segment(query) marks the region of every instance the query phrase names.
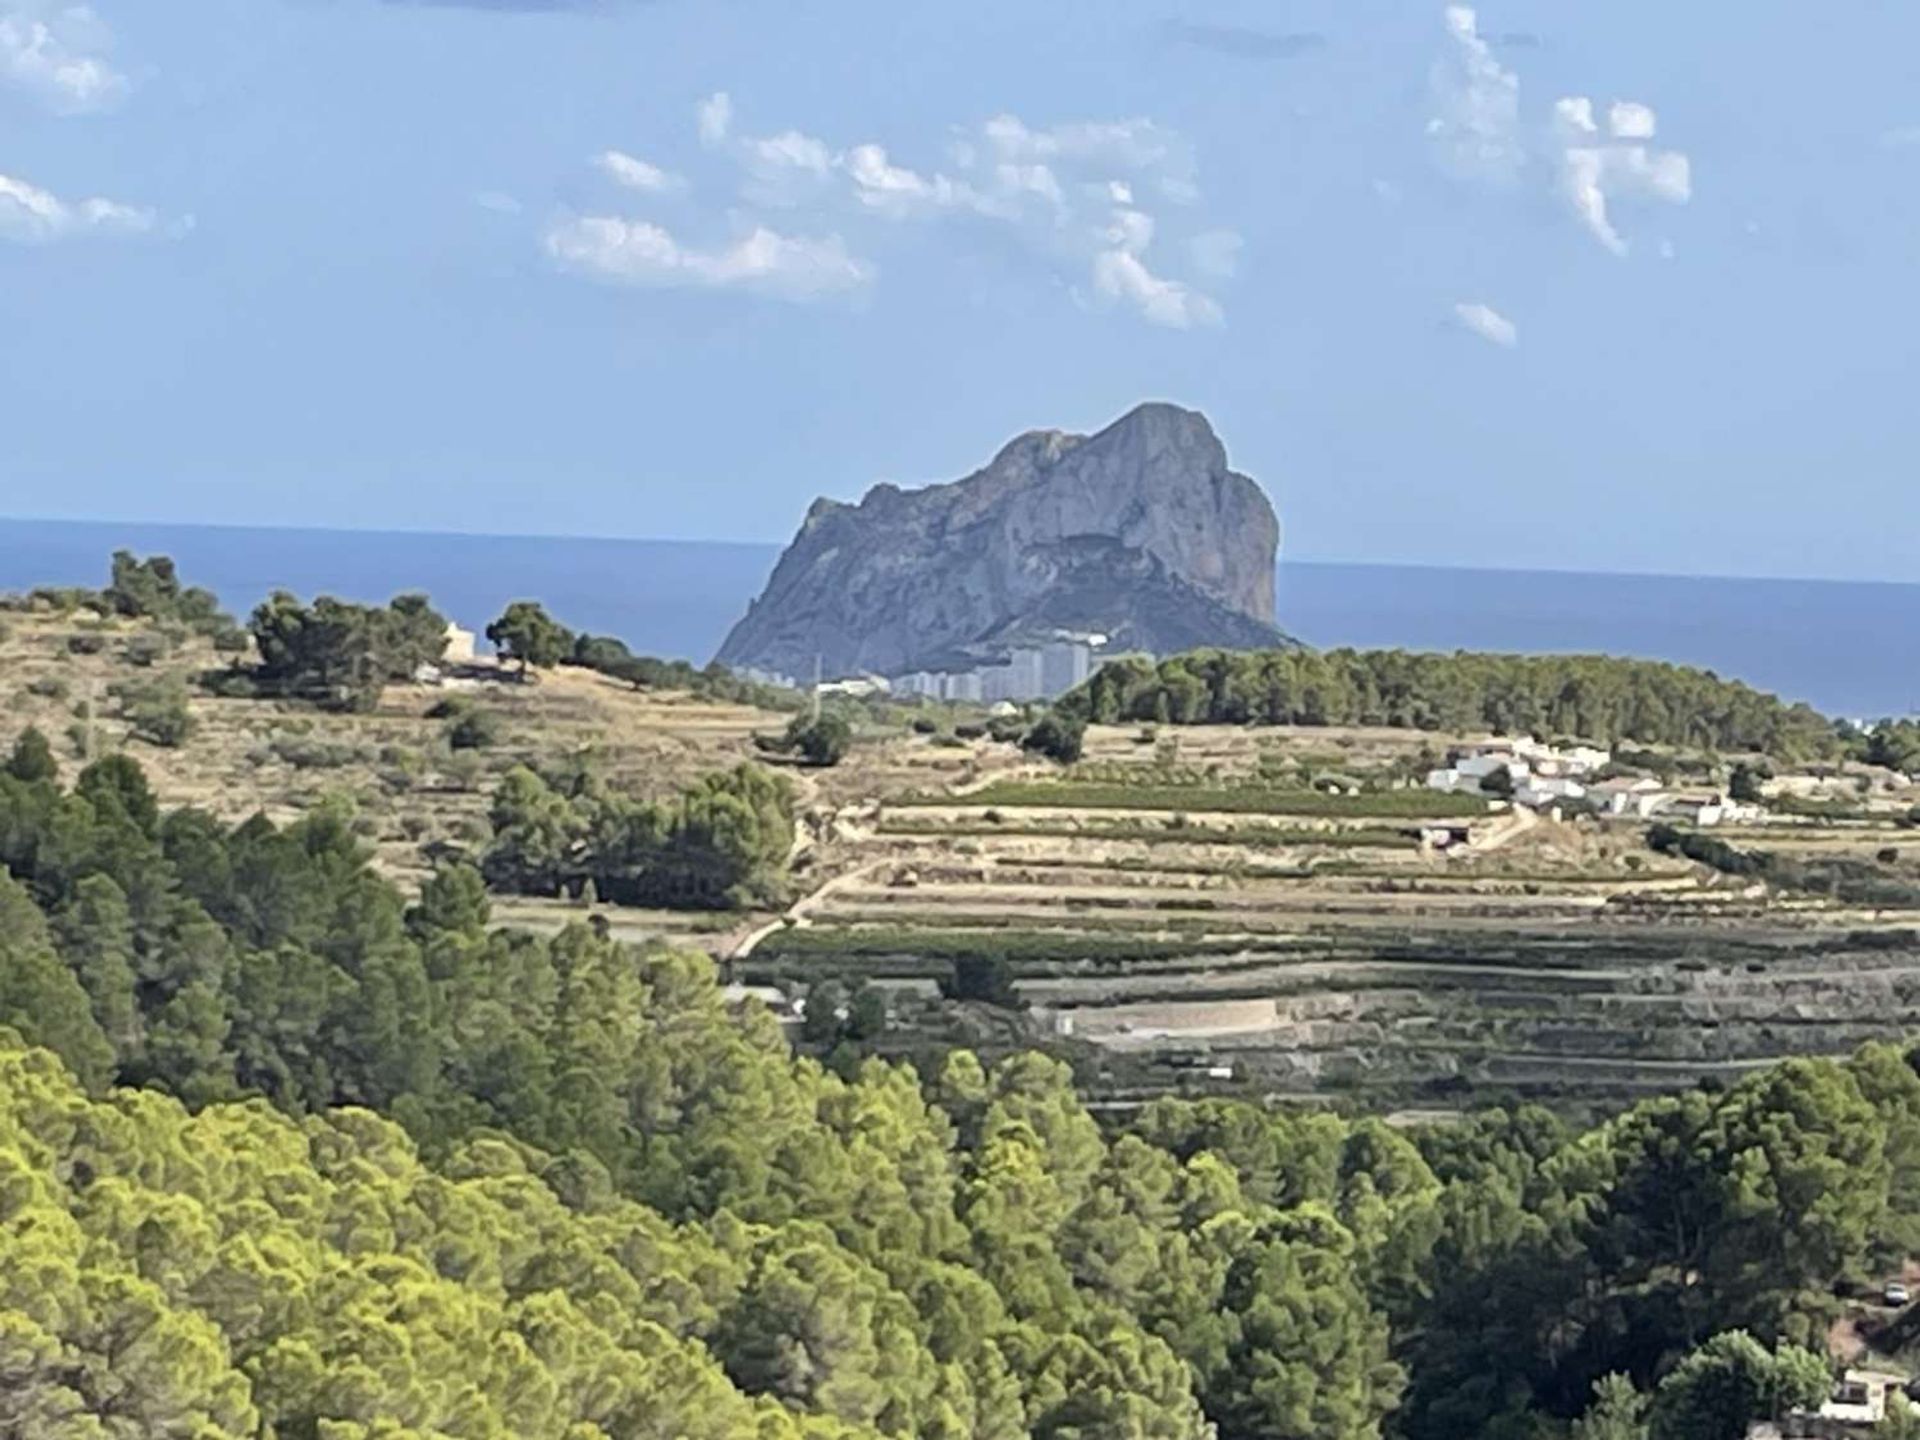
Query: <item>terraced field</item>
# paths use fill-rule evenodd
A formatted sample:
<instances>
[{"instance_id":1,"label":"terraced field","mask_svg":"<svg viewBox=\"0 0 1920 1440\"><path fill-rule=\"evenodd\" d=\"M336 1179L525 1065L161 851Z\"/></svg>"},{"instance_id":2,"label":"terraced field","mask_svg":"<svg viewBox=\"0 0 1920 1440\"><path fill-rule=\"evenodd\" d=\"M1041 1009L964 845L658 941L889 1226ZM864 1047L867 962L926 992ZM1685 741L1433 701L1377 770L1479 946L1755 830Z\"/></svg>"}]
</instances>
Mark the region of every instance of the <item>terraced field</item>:
<instances>
[{"instance_id":1,"label":"terraced field","mask_svg":"<svg viewBox=\"0 0 1920 1440\"><path fill-rule=\"evenodd\" d=\"M1095 732L1091 764L1066 780L994 784L966 796L919 795L881 810L843 861L840 878L736 959L738 978L799 992L827 977L888 987L899 1048L959 1037L978 1045L1040 1038L1073 1054L1112 1104L1174 1089L1218 1089L1428 1106L1509 1093L1591 1102L1728 1074L1788 1053L1837 1051L1920 1028L1920 912L1872 910L1775 890L1645 849L1643 824L1566 823L1397 788L1348 794L1298 783L1325 760L1328 732L1182 732L1179 764L1120 732ZM1347 733L1341 765L1368 778L1409 771L1433 740L1403 732ZM1869 820L1849 834L1802 824L1748 836L1778 849L1844 846L1878 856L1901 836ZM965 967L1010 979L1017 1006L946 999ZM1467 843L1445 851L1423 840L1435 825L1471 827Z\"/></svg>"},{"instance_id":2,"label":"terraced field","mask_svg":"<svg viewBox=\"0 0 1920 1440\"><path fill-rule=\"evenodd\" d=\"M1647 849L1644 825L1557 822L1419 789L1416 779L1459 738L1397 730L1095 729L1082 762L1066 774L1009 746L901 731L866 731L846 763L827 771L792 771L803 800L792 860L796 902L786 914L716 916L600 907L600 918L622 938L695 944L729 959L733 978L787 1007L825 980L885 986L892 1020L879 1046L915 1054L962 1042L987 1051L1040 1042L1071 1056L1111 1105L1179 1088L1366 1099L1431 1111L1514 1092L1581 1104L1733 1073L1765 1059L1920 1031L1920 909L1731 876ZM176 747L141 741L127 717L127 692L224 664L203 640L140 653L144 624L16 612L0 628L0 748L31 723L53 738L63 768L120 747L140 758L163 802L287 820L329 795L348 794L383 867L404 883L421 876L439 847L484 845L489 792L511 764L588 754L615 785L655 793L756 754L752 738L784 726L785 715L665 693L639 694L599 675L563 669L527 686L482 663L451 687L391 686L373 714L342 714L185 688L192 732ZM1714 833L1733 845L1884 880L1897 896L1920 888L1920 833L1905 828L1920 797L1881 772L1843 778L1833 813ZM493 714L498 739L480 751L457 751L433 709L452 692ZM583 913L562 900L511 899L497 905L499 922L554 929Z\"/></svg>"}]
</instances>

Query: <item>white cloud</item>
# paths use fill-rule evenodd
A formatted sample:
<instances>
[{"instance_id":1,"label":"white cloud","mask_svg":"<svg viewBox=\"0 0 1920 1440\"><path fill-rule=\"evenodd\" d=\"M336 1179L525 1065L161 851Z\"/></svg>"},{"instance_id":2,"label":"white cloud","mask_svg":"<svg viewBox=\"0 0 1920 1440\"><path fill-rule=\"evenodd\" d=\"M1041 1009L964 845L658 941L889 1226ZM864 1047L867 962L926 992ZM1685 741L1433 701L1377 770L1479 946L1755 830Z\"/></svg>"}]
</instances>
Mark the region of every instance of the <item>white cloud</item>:
<instances>
[{"instance_id":1,"label":"white cloud","mask_svg":"<svg viewBox=\"0 0 1920 1440\"><path fill-rule=\"evenodd\" d=\"M478 192L473 198L475 204L484 209L499 214L514 215L522 212L524 206L514 197L504 192L493 190Z\"/></svg>"},{"instance_id":2,"label":"white cloud","mask_svg":"<svg viewBox=\"0 0 1920 1440\"><path fill-rule=\"evenodd\" d=\"M1564 97L1555 103L1555 122L1557 130L1564 138L1577 139L1598 135L1599 131L1592 101L1585 97Z\"/></svg>"},{"instance_id":3,"label":"white cloud","mask_svg":"<svg viewBox=\"0 0 1920 1440\"><path fill-rule=\"evenodd\" d=\"M140 235L155 232L160 226L154 211L99 198L71 202L26 182L0 174L0 239L36 244L89 235Z\"/></svg>"},{"instance_id":4,"label":"white cloud","mask_svg":"<svg viewBox=\"0 0 1920 1440\"><path fill-rule=\"evenodd\" d=\"M702 143L711 147L723 144L732 130L733 108L730 96L725 92L717 92L701 102L697 111L698 132Z\"/></svg>"},{"instance_id":5,"label":"white cloud","mask_svg":"<svg viewBox=\"0 0 1920 1440\"><path fill-rule=\"evenodd\" d=\"M1444 16L1452 44L1449 54L1436 65L1430 80L1436 109L1426 128L1449 169L1468 177L1504 181L1514 180L1523 168L1526 156L1520 133L1519 81L1517 75L1500 64L1489 42L1479 34L1477 16L1471 6L1449 5Z\"/></svg>"},{"instance_id":6,"label":"white cloud","mask_svg":"<svg viewBox=\"0 0 1920 1440\"><path fill-rule=\"evenodd\" d=\"M546 248L565 268L600 279L647 285L734 286L797 299L866 285L875 269L849 251L839 232L855 226L1003 227L1050 267L1080 278L1100 300L1130 309L1153 323L1180 328L1220 322L1220 305L1187 280L1157 272L1147 256L1159 226L1141 194L1180 204L1197 197L1189 148L1180 137L1145 118L1036 128L1007 113L954 133L948 170L909 163L871 139L842 148L796 128L763 135L742 131L731 100L722 92L700 103L696 118L704 145L734 165L734 196L748 225L756 211L777 208L815 221L804 229L830 235L824 240L794 238L761 224L734 246L715 251L692 250L658 225L616 216L574 217L548 231ZM1191 232L1176 226L1171 253L1189 261L1194 275L1210 281L1231 277L1242 241L1232 231ZM666 173L623 153L609 150L596 162L608 173L643 192L662 188Z\"/></svg>"},{"instance_id":7,"label":"white cloud","mask_svg":"<svg viewBox=\"0 0 1920 1440\"><path fill-rule=\"evenodd\" d=\"M1609 128L1614 138L1625 140L1649 140L1655 137L1657 126L1657 116L1652 108L1639 102L1617 101L1611 107L1609 113Z\"/></svg>"},{"instance_id":8,"label":"white cloud","mask_svg":"<svg viewBox=\"0 0 1920 1440\"><path fill-rule=\"evenodd\" d=\"M820 139L790 130L768 138L748 140L743 143L754 161L770 170L790 169L823 176L832 168L834 157L832 151Z\"/></svg>"},{"instance_id":9,"label":"white cloud","mask_svg":"<svg viewBox=\"0 0 1920 1440\"><path fill-rule=\"evenodd\" d=\"M105 25L83 4L51 12L37 5L0 14L0 79L31 95L59 114L82 114L111 109L124 98L130 82L101 55L87 52L106 48L112 38Z\"/></svg>"},{"instance_id":10,"label":"white cloud","mask_svg":"<svg viewBox=\"0 0 1920 1440\"><path fill-rule=\"evenodd\" d=\"M1558 160L1559 186L1564 199L1590 232L1613 254L1625 256L1630 245L1613 220L1612 201L1624 197L1646 198L1672 204L1687 204L1692 192L1690 158L1678 151L1656 151L1636 140L1653 135L1657 121L1651 108L1636 102L1615 102L1609 113L1609 127L1616 143L1599 142L1591 102L1582 96L1559 100L1556 109L1561 148Z\"/></svg>"},{"instance_id":11,"label":"white cloud","mask_svg":"<svg viewBox=\"0 0 1920 1440\"><path fill-rule=\"evenodd\" d=\"M1519 75L1501 65L1480 30L1474 9L1454 4L1444 12L1451 45L1432 75L1437 112L1426 127L1445 166L1469 178L1511 181L1519 177L1535 154L1547 159L1562 199L1591 234L1614 255L1626 255L1631 245L1614 218L1614 202L1630 197L1684 205L1692 196L1691 162L1683 152L1650 148L1659 125L1653 107L1635 100L1616 100L1607 108L1604 132L1593 100L1581 95L1556 100L1545 134L1522 124Z\"/></svg>"},{"instance_id":12,"label":"white cloud","mask_svg":"<svg viewBox=\"0 0 1920 1440\"><path fill-rule=\"evenodd\" d=\"M992 167L991 173L994 187L1004 202L1016 207L1027 199L1039 199L1056 212L1065 208L1068 202L1064 190L1053 168L1047 164L1002 162ZM1123 186L1131 203L1132 190Z\"/></svg>"},{"instance_id":13,"label":"white cloud","mask_svg":"<svg viewBox=\"0 0 1920 1440\"><path fill-rule=\"evenodd\" d=\"M1142 257L1153 241L1156 226L1151 216L1135 209L1122 207L1114 211L1104 236L1106 246L1092 258L1092 277L1096 293L1104 299L1128 305L1149 322L1167 328L1184 329L1221 324L1224 317L1216 301L1185 283L1155 275Z\"/></svg>"},{"instance_id":14,"label":"white cloud","mask_svg":"<svg viewBox=\"0 0 1920 1440\"><path fill-rule=\"evenodd\" d=\"M981 209L982 198L972 187L942 174L925 175L892 163L884 147L872 143L856 146L839 160L853 184L862 205L893 218L957 209Z\"/></svg>"},{"instance_id":15,"label":"white cloud","mask_svg":"<svg viewBox=\"0 0 1920 1440\"><path fill-rule=\"evenodd\" d=\"M595 162L602 171L619 184L643 192L656 193L677 188L683 183L681 177L643 160L618 150L607 150L597 157Z\"/></svg>"},{"instance_id":16,"label":"white cloud","mask_svg":"<svg viewBox=\"0 0 1920 1440\"><path fill-rule=\"evenodd\" d=\"M562 266L593 279L636 286L739 289L790 300L809 300L860 288L872 280L873 268L850 254L839 236L816 238L787 236L760 225L725 249L703 250L686 247L664 228L647 222L614 217L582 216L558 224L546 235L546 250Z\"/></svg>"},{"instance_id":17,"label":"white cloud","mask_svg":"<svg viewBox=\"0 0 1920 1440\"><path fill-rule=\"evenodd\" d=\"M1221 324L1224 316L1216 302L1186 284L1154 275L1138 254L1121 248L1098 253L1093 261L1093 278L1097 292L1106 298L1125 302L1151 323L1169 328L1182 329Z\"/></svg>"},{"instance_id":18,"label":"white cloud","mask_svg":"<svg viewBox=\"0 0 1920 1440\"><path fill-rule=\"evenodd\" d=\"M743 190L747 198L758 204L783 207L795 206L817 195L836 169L839 159L824 141L793 129L768 137L738 137L730 147L750 178Z\"/></svg>"},{"instance_id":19,"label":"white cloud","mask_svg":"<svg viewBox=\"0 0 1920 1440\"><path fill-rule=\"evenodd\" d=\"M1002 113L980 126L980 138L1000 158L1016 161L1068 160L1083 164L1139 171L1167 171L1184 176L1191 166L1184 144L1173 134L1149 119L1137 118L1112 122L1073 123L1042 130L1032 129L1017 116Z\"/></svg>"},{"instance_id":20,"label":"white cloud","mask_svg":"<svg viewBox=\"0 0 1920 1440\"><path fill-rule=\"evenodd\" d=\"M1454 305L1454 316L1463 328L1502 348L1515 348L1518 343L1518 329L1513 322L1488 305L1477 302L1462 302Z\"/></svg>"}]
</instances>

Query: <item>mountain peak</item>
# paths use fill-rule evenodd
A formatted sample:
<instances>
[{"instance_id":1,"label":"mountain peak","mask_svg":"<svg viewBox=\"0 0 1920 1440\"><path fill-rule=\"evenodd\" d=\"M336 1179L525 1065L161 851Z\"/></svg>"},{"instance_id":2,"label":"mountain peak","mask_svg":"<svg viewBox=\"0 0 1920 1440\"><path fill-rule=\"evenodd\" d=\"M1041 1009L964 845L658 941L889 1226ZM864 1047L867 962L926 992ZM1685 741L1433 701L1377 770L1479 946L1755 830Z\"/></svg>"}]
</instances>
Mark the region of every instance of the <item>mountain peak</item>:
<instances>
[{"instance_id":1,"label":"mountain peak","mask_svg":"<svg viewBox=\"0 0 1920 1440\"><path fill-rule=\"evenodd\" d=\"M830 673L902 674L944 663L956 654L1058 629L1099 630L1124 646L1165 652L1205 644L1242 646L1274 643L1274 568L1279 524L1260 486L1229 469L1225 449L1204 414L1162 401L1135 407L1091 437L1044 429L1026 432L1005 445L985 468L959 481L912 490L876 485L857 506L815 507L776 568L765 593L729 636L718 657L724 664L810 674L817 655Z\"/></svg>"}]
</instances>

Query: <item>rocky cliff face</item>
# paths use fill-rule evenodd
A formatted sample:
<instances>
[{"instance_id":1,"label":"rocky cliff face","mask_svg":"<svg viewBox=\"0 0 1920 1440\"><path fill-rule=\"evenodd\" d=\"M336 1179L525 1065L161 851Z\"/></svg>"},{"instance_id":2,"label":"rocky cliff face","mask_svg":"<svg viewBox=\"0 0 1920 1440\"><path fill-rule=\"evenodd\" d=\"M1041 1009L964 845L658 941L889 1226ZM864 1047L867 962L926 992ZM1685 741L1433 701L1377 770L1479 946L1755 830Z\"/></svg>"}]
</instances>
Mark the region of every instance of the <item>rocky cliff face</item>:
<instances>
[{"instance_id":1,"label":"rocky cliff face","mask_svg":"<svg viewBox=\"0 0 1920 1440\"><path fill-rule=\"evenodd\" d=\"M962 481L911 491L878 485L857 505L817 500L761 595L728 637L718 660L810 678L817 657L829 677L866 672L893 675L969 662L996 647L1065 629L1107 632L1119 647L1165 652L1206 644L1254 648L1284 639L1273 626L1278 520L1258 484L1228 468L1224 447L1203 415L1166 404L1147 404L1092 437L1033 431L1010 442L988 466Z\"/></svg>"}]
</instances>

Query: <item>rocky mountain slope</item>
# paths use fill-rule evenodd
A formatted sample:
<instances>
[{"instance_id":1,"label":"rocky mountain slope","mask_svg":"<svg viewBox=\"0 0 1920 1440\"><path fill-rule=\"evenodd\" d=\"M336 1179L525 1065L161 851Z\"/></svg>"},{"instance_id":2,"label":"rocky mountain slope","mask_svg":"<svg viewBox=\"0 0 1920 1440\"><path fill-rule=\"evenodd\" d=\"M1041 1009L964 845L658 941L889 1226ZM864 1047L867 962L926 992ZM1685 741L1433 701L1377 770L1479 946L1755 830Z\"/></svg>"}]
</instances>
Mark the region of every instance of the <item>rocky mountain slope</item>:
<instances>
[{"instance_id":1,"label":"rocky mountain slope","mask_svg":"<svg viewBox=\"0 0 1920 1440\"><path fill-rule=\"evenodd\" d=\"M1239 647L1269 646L1284 639L1274 625L1274 571L1280 524L1257 483L1229 469L1224 447L1203 414L1159 403L1142 405L1092 437L1037 430L1011 441L985 469L957 482L910 491L882 483L856 504L816 500L764 591L729 636L718 657L722 663L810 677L817 659L829 676L868 672L890 675L969 662L1009 644L1067 629L1106 633L1121 648L1166 652L1210 644Z\"/></svg>"}]
</instances>

